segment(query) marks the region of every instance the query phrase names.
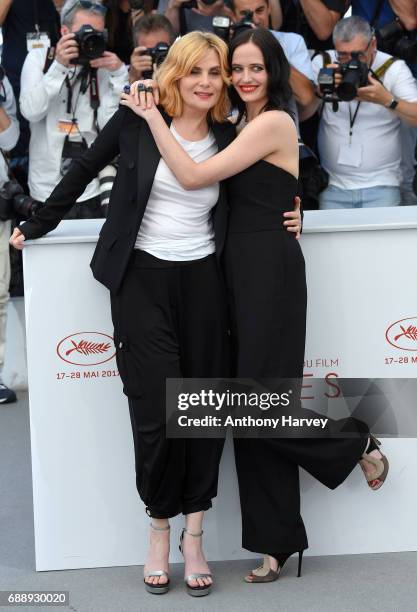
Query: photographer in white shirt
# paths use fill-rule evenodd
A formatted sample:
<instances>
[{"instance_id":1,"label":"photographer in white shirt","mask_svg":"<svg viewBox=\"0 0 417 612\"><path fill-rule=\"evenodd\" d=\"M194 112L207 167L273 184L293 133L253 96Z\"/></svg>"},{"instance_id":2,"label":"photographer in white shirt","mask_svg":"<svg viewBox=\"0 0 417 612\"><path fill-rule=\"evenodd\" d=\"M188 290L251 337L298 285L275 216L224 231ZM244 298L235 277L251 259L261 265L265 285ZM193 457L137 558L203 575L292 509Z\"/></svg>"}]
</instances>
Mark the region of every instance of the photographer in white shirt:
<instances>
[{"instance_id":1,"label":"photographer in white shirt","mask_svg":"<svg viewBox=\"0 0 417 612\"><path fill-rule=\"evenodd\" d=\"M44 202L61 179L71 161L91 145L99 132L118 108L120 94L128 80L127 68L115 54L107 51L102 52L100 57L90 60L86 59L76 38L87 25L95 29L92 34L99 46L106 44L101 38L104 29L106 8L98 3L67 0L61 10L61 37L57 45L53 59L49 57L51 50L39 49L32 50L27 56L22 70L20 104L22 115L30 121L31 135L29 151L29 186L31 198L39 202ZM100 216L99 183L95 178L76 202L87 204L92 213L82 213L87 206L76 206L78 213L70 216Z\"/></svg>"},{"instance_id":2,"label":"photographer in white shirt","mask_svg":"<svg viewBox=\"0 0 417 612\"><path fill-rule=\"evenodd\" d=\"M331 62L327 67L337 69L335 76L335 88L344 80L338 66L344 65L352 59L352 54L368 67L367 84L357 89L357 96L351 102L339 101L337 113L328 102L324 104L319 130L318 145L322 165L329 174L329 187L320 194L320 209L393 206L401 204L400 187L401 140L400 135L401 121L405 121L410 125L417 126L417 84L405 62L377 50L377 44L370 25L360 17L355 16L338 21L333 32L334 51L329 51ZM313 59L313 68L317 75L323 66L323 57L319 55Z\"/></svg>"}]
</instances>

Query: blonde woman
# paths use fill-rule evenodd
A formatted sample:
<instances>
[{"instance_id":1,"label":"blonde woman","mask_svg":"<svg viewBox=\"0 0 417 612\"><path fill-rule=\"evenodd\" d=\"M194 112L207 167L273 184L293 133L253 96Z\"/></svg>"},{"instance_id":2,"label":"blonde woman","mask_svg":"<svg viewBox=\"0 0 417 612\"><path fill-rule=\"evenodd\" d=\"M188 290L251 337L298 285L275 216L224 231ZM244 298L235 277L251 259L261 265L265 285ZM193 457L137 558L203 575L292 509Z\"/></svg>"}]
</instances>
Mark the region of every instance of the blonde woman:
<instances>
[{"instance_id":1,"label":"blonde woman","mask_svg":"<svg viewBox=\"0 0 417 612\"><path fill-rule=\"evenodd\" d=\"M227 211L223 186L217 182L191 192L184 190L161 158L147 123L123 106L107 124L91 148L80 160L76 160L39 213L14 232L11 241L16 248L22 248L24 239L37 238L54 229L88 184L116 155L120 154L120 163L111 196L107 221L103 226L91 264L94 277L110 289L117 362L128 400L134 441L137 489L151 519L150 546L144 570L146 589L152 593L166 593L169 588L169 518L181 513L185 515L186 526L180 538L185 561L185 579L189 594L200 596L210 592L212 580L202 549L202 527L204 512L210 508L217 491L218 469L224 440L210 439L167 439L165 431L165 378L198 377L220 377L229 375L228 324L226 314L226 303L218 259L222 251L226 233ZM227 86L229 82L226 45L213 34L192 32L173 45L160 71L161 102L166 112L164 117L177 141L197 163L203 161L228 145L235 136L234 128L226 119L228 109ZM289 228L297 230L299 214L290 212Z\"/></svg>"}]
</instances>

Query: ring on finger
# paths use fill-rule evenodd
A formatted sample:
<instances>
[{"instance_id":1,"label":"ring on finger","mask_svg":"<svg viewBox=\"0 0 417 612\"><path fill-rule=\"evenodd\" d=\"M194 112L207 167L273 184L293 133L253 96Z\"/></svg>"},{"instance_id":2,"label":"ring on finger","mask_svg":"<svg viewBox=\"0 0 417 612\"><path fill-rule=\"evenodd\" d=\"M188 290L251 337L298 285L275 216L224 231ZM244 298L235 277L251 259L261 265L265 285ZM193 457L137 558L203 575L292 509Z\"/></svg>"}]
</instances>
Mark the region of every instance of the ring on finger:
<instances>
[{"instance_id":1,"label":"ring on finger","mask_svg":"<svg viewBox=\"0 0 417 612\"><path fill-rule=\"evenodd\" d=\"M153 87L151 86L146 86L145 89L146 92L149 93L153 93Z\"/></svg>"},{"instance_id":2,"label":"ring on finger","mask_svg":"<svg viewBox=\"0 0 417 612\"><path fill-rule=\"evenodd\" d=\"M143 83L139 83L137 86L138 93L139 92L145 92L146 90L146 88L144 84Z\"/></svg>"}]
</instances>

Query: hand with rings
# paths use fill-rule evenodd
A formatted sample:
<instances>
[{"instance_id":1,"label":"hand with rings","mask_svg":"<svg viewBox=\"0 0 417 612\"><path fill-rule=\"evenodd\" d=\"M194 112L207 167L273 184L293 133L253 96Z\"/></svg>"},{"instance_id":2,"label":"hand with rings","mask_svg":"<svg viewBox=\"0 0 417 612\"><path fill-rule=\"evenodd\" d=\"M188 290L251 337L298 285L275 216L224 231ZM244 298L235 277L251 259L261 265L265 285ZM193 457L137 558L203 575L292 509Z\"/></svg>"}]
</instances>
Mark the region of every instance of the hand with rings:
<instances>
[{"instance_id":1,"label":"hand with rings","mask_svg":"<svg viewBox=\"0 0 417 612\"><path fill-rule=\"evenodd\" d=\"M143 119L148 120L153 111L158 112L156 106L159 101L159 94L156 82L150 79L142 81L136 81L130 85L126 85L122 94L120 104L124 106L127 106L134 112Z\"/></svg>"},{"instance_id":2,"label":"hand with rings","mask_svg":"<svg viewBox=\"0 0 417 612\"><path fill-rule=\"evenodd\" d=\"M144 110L152 108L152 106L159 104L159 89L156 81L152 79L147 79L145 80L140 80L133 82L130 86L130 92L136 104Z\"/></svg>"}]
</instances>

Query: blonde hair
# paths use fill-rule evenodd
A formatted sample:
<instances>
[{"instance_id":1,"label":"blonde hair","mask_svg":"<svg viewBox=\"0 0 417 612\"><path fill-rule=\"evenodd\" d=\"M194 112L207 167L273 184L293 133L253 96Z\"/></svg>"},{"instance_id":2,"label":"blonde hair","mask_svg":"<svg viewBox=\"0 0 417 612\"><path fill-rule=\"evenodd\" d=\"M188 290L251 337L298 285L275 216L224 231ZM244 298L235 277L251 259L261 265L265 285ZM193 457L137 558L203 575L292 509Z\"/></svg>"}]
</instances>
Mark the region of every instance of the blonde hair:
<instances>
[{"instance_id":1,"label":"blonde hair","mask_svg":"<svg viewBox=\"0 0 417 612\"><path fill-rule=\"evenodd\" d=\"M173 117L181 116L183 109L183 102L179 90L179 83L180 79L190 74L205 52L214 49L218 54L220 66L220 71L224 86L216 105L209 111L209 115L212 120L218 122L225 121L229 110L229 100L227 94L227 88L230 83L228 64L228 48L225 42L213 33L207 32L193 31L178 39L172 45L166 58L158 69L156 76L160 92L160 103L168 114Z\"/></svg>"}]
</instances>

